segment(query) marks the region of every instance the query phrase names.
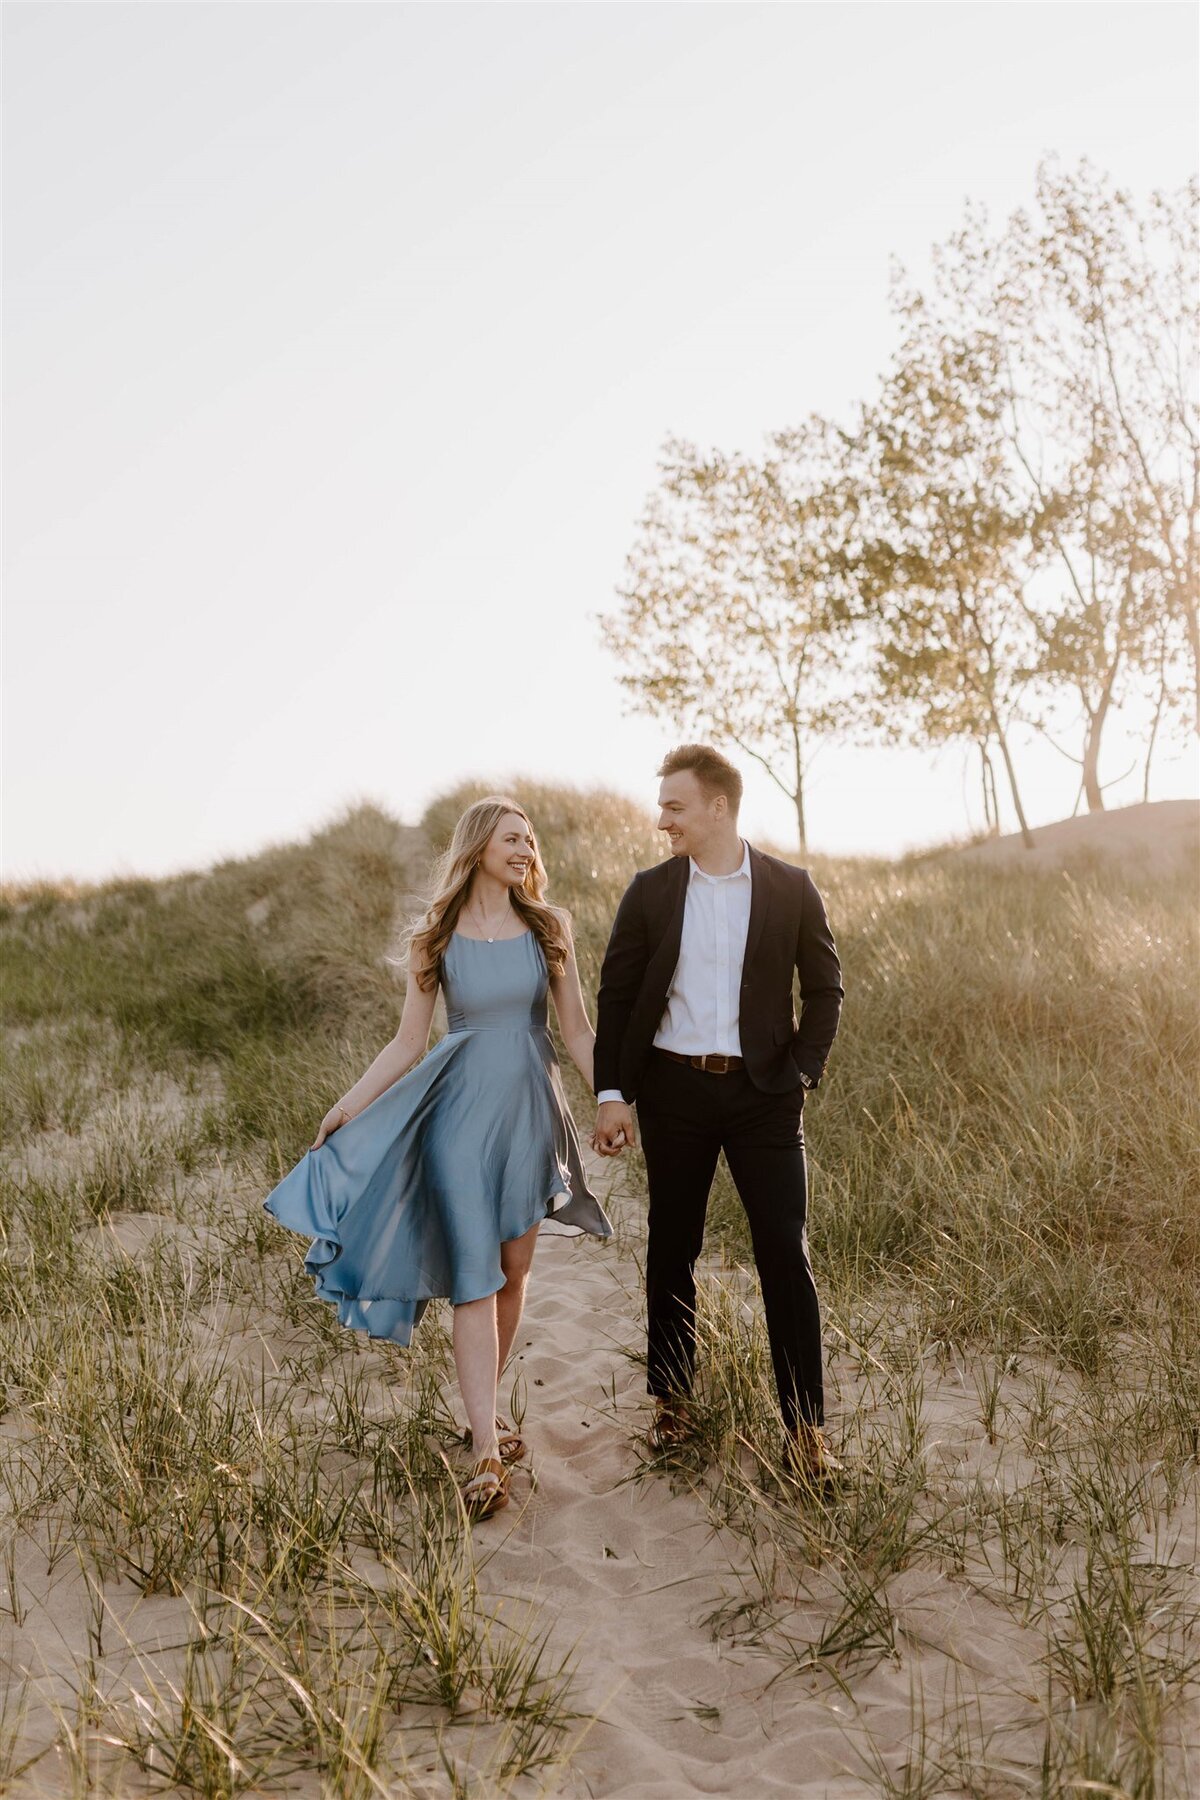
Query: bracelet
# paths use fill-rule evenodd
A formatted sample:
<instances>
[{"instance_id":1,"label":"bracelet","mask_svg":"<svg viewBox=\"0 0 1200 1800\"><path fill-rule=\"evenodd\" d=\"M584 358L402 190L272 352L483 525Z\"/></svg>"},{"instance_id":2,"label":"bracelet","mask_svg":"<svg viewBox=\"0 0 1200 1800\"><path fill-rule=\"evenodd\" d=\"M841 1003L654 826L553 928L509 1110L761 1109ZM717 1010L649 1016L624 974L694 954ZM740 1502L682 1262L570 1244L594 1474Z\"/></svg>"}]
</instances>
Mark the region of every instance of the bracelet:
<instances>
[{"instance_id":1,"label":"bracelet","mask_svg":"<svg viewBox=\"0 0 1200 1800\"><path fill-rule=\"evenodd\" d=\"M343 1123L350 1121L354 1116L342 1103L339 1103L337 1111L341 1113Z\"/></svg>"}]
</instances>

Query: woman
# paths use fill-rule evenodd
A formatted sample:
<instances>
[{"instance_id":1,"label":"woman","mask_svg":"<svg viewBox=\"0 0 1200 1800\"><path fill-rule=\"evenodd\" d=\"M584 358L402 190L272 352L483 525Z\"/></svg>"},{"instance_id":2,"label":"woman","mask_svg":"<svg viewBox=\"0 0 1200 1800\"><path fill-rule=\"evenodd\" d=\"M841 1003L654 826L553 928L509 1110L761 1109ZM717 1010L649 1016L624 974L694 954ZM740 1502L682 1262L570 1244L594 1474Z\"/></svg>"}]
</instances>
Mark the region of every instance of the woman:
<instances>
[{"instance_id":1,"label":"woman","mask_svg":"<svg viewBox=\"0 0 1200 1800\"><path fill-rule=\"evenodd\" d=\"M320 1296L336 1304L343 1324L404 1345L432 1296L452 1300L455 1362L477 1461L462 1493L469 1516L486 1518L508 1503L509 1464L524 1455L525 1444L496 1419L497 1381L514 1343L540 1222L552 1213L557 1226L608 1238L613 1228L586 1182L579 1145L547 1027L546 994L552 994L563 1041L590 1087L594 1036L584 1007L568 916L545 901L546 876L527 815L514 800L489 796L461 816L434 876L433 899L410 937L407 993L398 1033L326 1117L310 1150L263 1204L282 1224L314 1238L304 1261ZM438 986L445 994L449 1031L426 1055Z\"/></svg>"}]
</instances>

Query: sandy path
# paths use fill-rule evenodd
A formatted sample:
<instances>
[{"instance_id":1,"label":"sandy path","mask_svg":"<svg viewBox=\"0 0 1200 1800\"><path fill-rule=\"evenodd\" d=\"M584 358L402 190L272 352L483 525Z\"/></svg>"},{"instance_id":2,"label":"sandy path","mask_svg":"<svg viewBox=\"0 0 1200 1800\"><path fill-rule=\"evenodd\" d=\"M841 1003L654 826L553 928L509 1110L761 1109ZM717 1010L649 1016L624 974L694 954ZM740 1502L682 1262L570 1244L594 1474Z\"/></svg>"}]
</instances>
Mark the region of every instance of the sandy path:
<instances>
[{"instance_id":1,"label":"sandy path","mask_svg":"<svg viewBox=\"0 0 1200 1800\"><path fill-rule=\"evenodd\" d=\"M578 1707L597 1719L549 1791L558 1795L673 1800L700 1794L738 1797L803 1792L828 1799L871 1793L846 1734L854 1709L830 1682L819 1693L794 1678L771 1685L780 1665L772 1656L720 1642L703 1621L716 1607L743 1592L737 1573L746 1563L746 1547L733 1532L713 1529L700 1496L660 1473L630 1481L640 1462L632 1438L648 1417L643 1368L629 1360L643 1345L637 1264L619 1242L638 1231L636 1203L622 1203L628 1228L615 1248L545 1236L538 1249L519 1354L529 1398L525 1422L534 1476L518 1475L510 1510L476 1529L483 1592L495 1602L535 1594L548 1615L559 1619L559 1645L578 1644ZM910 1723L908 1676L890 1668L871 1675L868 1701L891 1737L905 1737Z\"/></svg>"},{"instance_id":2,"label":"sandy path","mask_svg":"<svg viewBox=\"0 0 1200 1800\"><path fill-rule=\"evenodd\" d=\"M639 1346L640 1327L625 1284L637 1278L631 1260L550 1237L540 1245L520 1355L530 1394L526 1429L532 1445L536 1485L519 1478L513 1497L522 1510L494 1523L502 1538L481 1576L488 1594L539 1592L544 1606L561 1617L564 1633L579 1635L579 1704L599 1717L573 1762L576 1780L561 1787L563 1793L670 1795L793 1791L785 1748L771 1742L771 1706L762 1717L761 1690L772 1669L749 1670L723 1652L699 1621L728 1595L739 1546L712 1531L700 1499L660 1478L630 1483L638 1458L628 1438L645 1408L643 1371L623 1353Z\"/></svg>"},{"instance_id":3,"label":"sandy path","mask_svg":"<svg viewBox=\"0 0 1200 1800\"><path fill-rule=\"evenodd\" d=\"M639 1330L622 1278L634 1272L611 1255L550 1238L540 1246L520 1353L530 1395L526 1422L537 1484L519 1476L510 1512L476 1533L485 1554L493 1531L498 1541L480 1577L488 1596L537 1593L548 1612L560 1616L562 1643L578 1638L580 1708L599 1717L573 1759L573 1777L557 1789L564 1794L668 1796L794 1792L791 1751L772 1738L774 1708L760 1694L774 1670L763 1658L756 1669L723 1651L700 1621L729 1595L740 1546L726 1534L714 1535L700 1498L659 1477L630 1483L638 1458L628 1439L644 1409L644 1375L622 1352L638 1346Z\"/></svg>"}]
</instances>

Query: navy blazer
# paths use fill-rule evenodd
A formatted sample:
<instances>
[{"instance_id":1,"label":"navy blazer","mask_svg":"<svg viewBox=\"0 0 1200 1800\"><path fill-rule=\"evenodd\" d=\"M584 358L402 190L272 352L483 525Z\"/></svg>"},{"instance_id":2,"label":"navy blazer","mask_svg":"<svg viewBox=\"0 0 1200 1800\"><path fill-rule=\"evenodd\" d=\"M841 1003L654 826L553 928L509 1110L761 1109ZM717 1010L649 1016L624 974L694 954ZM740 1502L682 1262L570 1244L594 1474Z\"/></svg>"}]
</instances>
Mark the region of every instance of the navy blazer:
<instances>
[{"instance_id":1,"label":"navy blazer","mask_svg":"<svg viewBox=\"0 0 1200 1800\"><path fill-rule=\"evenodd\" d=\"M799 1086L801 1072L819 1082L837 1030L843 997L840 964L821 898L807 871L750 847L751 905L740 992L739 1031L746 1072L763 1092L784 1094ZM621 900L601 970L594 1063L595 1090L618 1089L632 1102L666 1006L679 954L691 858L681 855L638 873ZM801 1012L798 1024L793 1004L793 970L799 973Z\"/></svg>"}]
</instances>

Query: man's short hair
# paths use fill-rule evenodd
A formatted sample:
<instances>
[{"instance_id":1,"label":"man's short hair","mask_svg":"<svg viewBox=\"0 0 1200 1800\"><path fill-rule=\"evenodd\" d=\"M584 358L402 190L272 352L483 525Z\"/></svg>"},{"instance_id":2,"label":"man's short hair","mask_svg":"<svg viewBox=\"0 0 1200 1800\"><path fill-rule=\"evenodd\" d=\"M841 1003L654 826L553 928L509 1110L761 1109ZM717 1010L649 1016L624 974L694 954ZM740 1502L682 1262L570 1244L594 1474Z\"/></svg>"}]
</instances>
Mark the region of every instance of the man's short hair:
<instances>
[{"instance_id":1,"label":"man's short hair","mask_svg":"<svg viewBox=\"0 0 1200 1800\"><path fill-rule=\"evenodd\" d=\"M737 815L743 791L742 776L735 766L718 751L710 746L701 744L685 744L675 748L665 757L658 771L660 777L687 771L693 773L709 796L719 793L726 797L731 815Z\"/></svg>"}]
</instances>

